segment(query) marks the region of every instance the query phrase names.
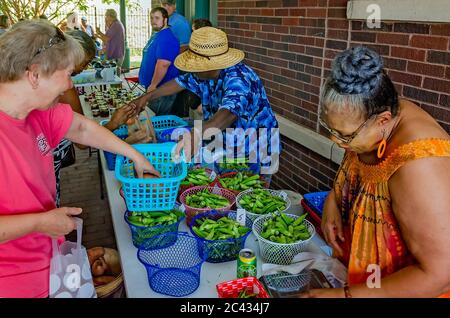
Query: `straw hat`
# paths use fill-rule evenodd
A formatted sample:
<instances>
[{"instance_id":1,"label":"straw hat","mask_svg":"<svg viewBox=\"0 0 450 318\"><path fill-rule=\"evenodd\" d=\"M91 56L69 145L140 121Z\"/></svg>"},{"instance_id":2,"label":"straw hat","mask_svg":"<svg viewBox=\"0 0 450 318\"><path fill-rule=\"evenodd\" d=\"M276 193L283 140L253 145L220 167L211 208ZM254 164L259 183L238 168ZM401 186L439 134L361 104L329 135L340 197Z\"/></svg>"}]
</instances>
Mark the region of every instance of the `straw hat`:
<instances>
[{"instance_id":1,"label":"straw hat","mask_svg":"<svg viewBox=\"0 0 450 318\"><path fill-rule=\"evenodd\" d=\"M177 56L174 63L177 68L186 72L201 72L224 69L235 65L244 59L244 52L240 50L228 47L228 41L226 33L218 29L211 27L202 27L192 33L189 45L189 49Z\"/></svg>"}]
</instances>

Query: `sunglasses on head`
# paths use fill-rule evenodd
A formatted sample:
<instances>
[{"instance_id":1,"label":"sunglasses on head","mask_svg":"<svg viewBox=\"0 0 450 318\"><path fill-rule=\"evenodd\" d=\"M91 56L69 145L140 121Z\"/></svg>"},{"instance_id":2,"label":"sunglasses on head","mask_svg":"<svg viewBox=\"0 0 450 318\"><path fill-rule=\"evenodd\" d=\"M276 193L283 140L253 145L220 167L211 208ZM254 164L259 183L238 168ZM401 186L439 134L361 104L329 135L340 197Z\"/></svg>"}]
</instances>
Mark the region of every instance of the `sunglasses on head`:
<instances>
[{"instance_id":1,"label":"sunglasses on head","mask_svg":"<svg viewBox=\"0 0 450 318\"><path fill-rule=\"evenodd\" d=\"M58 28L56 27L55 26L56 34L50 38L48 44L41 47L40 47L34 55L33 58L34 58L46 50L59 43L66 40L64 33Z\"/></svg>"}]
</instances>

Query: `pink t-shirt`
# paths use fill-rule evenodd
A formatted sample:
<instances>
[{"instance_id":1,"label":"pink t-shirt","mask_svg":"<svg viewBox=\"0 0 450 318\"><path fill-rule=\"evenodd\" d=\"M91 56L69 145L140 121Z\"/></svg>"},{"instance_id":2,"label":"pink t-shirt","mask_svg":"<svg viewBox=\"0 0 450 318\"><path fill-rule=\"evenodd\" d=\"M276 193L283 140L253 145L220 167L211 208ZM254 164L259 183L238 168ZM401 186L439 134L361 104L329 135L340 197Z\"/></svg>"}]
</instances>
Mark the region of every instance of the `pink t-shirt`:
<instances>
[{"instance_id":1,"label":"pink t-shirt","mask_svg":"<svg viewBox=\"0 0 450 318\"><path fill-rule=\"evenodd\" d=\"M0 111L0 215L14 215L28 213L42 213L56 208L55 202L56 188L52 151L59 143L67 132L72 122L73 112L69 105L59 104L46 111L33 110L24 120L17 120ZM52 251L50 237L40 233L32 233L11 241L0 243L0 297L47 297L49 288L49 268Z\"/></svg>"}]
</instances>

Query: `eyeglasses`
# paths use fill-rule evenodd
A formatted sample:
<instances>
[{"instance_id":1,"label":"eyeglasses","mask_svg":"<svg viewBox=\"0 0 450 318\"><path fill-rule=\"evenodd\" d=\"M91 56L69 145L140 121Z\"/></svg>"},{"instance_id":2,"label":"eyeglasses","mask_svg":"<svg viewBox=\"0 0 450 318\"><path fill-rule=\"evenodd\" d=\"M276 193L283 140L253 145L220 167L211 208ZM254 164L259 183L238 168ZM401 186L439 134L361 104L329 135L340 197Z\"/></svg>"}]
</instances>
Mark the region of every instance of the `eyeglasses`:
<instances>
[{"instance_id":1,"label":"eyeglasses","mask_svg":"<svg viewBox=\"0 0 450 318\"><path fill-rule=\"evenodd\" d=\"M41 47L40 47L34 55L33 58L40 54L46 50L59 43L66 40L64 34L59 28L55 27L56 33L56 35L50 38L48 44Z\"/></svg>"},{"instance_id":2,"label":"eyeglasses","mask_svg":"<svg viewBox=\"0 0 450 318\"><path fill-rule=\"evenodd\" d=\"M344 137L341 135L336 131L328 127L328 126L320 117L318 118L319 124L325 128L330 134L340 141L346 144L350 144L356 137L362 129L373 116L371 116L365 120L349 137Z\"/></svg>"}]
</instances>

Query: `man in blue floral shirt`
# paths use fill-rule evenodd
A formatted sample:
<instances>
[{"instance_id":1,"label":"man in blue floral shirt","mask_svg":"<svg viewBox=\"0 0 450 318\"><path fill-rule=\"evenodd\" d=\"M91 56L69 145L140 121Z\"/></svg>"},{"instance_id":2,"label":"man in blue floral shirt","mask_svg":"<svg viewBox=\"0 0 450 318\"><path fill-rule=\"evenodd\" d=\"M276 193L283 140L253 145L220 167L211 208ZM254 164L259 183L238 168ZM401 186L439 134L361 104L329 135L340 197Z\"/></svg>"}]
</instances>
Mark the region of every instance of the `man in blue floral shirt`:
<instances>
[{"instance_id":1,"label":"man in blue floral shirt","mask_svg":"<svg viewBox=\"0 0 450 318\"><path fill-rule=\"evenodd\" d=\"M217 128L223 132L224 149L228 152L227 157L231 151L239 153L249 158L254 158L266 168L260 171L264 174L271 174L277 171L280 146L278 124L265 92L261 80L253 70L242 62L244 55L242 51L228 47L227 35L223 31L210 27L204 27L193 32L189 44L189 49L176 57L175 66L179 69L189 73L181 75L152 92L134 101L137 106L141 107L151 100L188 89L200 97L203 108L203 124L202 131L193 130L190 139L195 141L190 144L188 137L178 144L178 152L183 148L187 154L196 154L199 141L208 128ZM234 157L241 157L235 153Z\"/></svg>"}]
</instances>

